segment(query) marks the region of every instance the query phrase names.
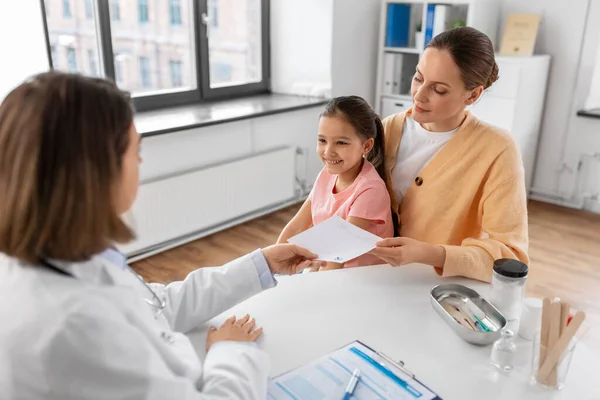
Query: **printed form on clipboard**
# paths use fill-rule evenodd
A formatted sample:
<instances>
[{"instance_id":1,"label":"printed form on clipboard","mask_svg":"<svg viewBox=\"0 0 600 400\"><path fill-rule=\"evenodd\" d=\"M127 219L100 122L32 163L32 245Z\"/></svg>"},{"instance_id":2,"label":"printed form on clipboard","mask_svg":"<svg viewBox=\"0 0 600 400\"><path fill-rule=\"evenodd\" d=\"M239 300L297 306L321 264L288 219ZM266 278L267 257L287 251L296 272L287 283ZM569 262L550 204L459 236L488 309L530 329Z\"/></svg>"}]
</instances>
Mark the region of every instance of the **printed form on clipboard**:
<instances>
[{"instance_id":1,"label":"printed form on clipboard","mask_svg":"<svg viewBox=\"0 0 600 400\"><path fill-rule=\"evenodd\" d=\"M407 370L384 355L377 352L359 341L355 341L321 358L303 366L283 374L272 379L269 385L267 400L325 400L342 399L347 385L355 369L360 371L359 381L351 398L358 400L385 399L412 400L441 400L441 398L420 382Z\"/></svg>"}]
</instances>

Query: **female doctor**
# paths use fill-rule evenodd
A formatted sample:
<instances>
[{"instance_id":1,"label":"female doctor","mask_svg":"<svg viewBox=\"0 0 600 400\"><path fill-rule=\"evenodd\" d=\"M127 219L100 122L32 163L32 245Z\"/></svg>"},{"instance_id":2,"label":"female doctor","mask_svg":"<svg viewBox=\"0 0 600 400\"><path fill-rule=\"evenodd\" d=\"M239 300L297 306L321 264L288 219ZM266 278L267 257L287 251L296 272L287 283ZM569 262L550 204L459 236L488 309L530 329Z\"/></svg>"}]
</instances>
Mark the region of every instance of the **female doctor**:
<instances>
[{"instance_id":1,"label":"female doctor","mask_svg":"<svg viewBox=\"0 0 600 400\"><path fill-rule=\"evenodd\" d=\"M268 356L253 343L262 332L248 316L237 320L232 316L220 329L212 328L208 332L206 358L202 364L184 333L249 297L275 285L273 273L290 274L307 267L316 256L304 249L291 245L272 246L237 259L219 268L201 269L191 273L184 281L166 285L147 285L128 267L124 256L112 248L114 243L125 243L133 238L133 233L118 217L132 207L138 188L139 142L128 97L111 82L74 75L52 72L36 76L13 90L0 105L0 297L3 305L0 309L0 392L5 399L265 399L269 369Z\"/></svg>"}]
</instances>

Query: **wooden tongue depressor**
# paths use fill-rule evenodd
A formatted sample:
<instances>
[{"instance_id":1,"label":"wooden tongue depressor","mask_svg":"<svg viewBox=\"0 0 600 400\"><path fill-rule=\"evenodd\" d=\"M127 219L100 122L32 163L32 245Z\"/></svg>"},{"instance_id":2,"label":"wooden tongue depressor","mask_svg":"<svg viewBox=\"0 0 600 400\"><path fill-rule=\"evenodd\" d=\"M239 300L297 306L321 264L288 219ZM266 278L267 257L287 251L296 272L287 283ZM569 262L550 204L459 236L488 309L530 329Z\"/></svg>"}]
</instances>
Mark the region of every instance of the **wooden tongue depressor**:
<instances>
[{"instance_id":1,"label":"wooden tongue depressor","mask_svg":"<svg viewBox=\"0 0 600 400\"><path fill-rule=\"evenodd\" d=\"M559 338L563 334L567 326L567 323L570 311L570 304L561 301L560 305L561 309L560 310L560 329ZM548 380L548 386L555 387L558 382L558 366L556 365L550 373Z\"/></svg>"},{"instance_id":2,"label":"wooden tongue depressor","mask_svg":"<svg viewBox=\"0 0 600 400\"><path fill-rule=\"evenodd\" d=\"M585 319L585 313L580 311L575 314L575 315L555 345L548 350L545 361L544 362L538 373L538 381L545 382L548 378L553 368L555 368L566 350L575 334L582 324Z\"/></svg>"},{"instance_id":3,"label":"wooden tongue depressor","mask_svg":"<svg viewBox=\"0 0 600 400\"><path fill-rule=\"evenodd\" d=\"M550 317L551 301L548 297L543 299L542 318L542 322L540 334L540 352L539 359L538 370L541 369L542 365L545 360L546 354L546 350L548 346L548 334L550 326Z\"/></svg>"},{"instance_id":4,"label":"wooden tongue depressor","mask_svg":"<svg viewBox=\"0 0 600 400\"><path fill-rule=\"evenodd\" d=\"M567 323L570 312L570 305L567 303L561 303L561 320L560 331L560 335L562 335L567 326Z\"/></svg>"},{"instance_id":5,"label":"wooden tongue depressor","mask_svg":"<svg viewBox=\"0 0 600 400\"><path fill-rule=\"evenodd\" d=\"M559 340L561 329L560 325L561 323L561 317L562 307L560 302L553 302L550 309L550 326L548 334L548 341L547 352L551 350ZM557 383L557 379L556 368L554 368L549 375L547 381L548 386L554 387Z\"/></svg>"},{"instance_id":6,"label":"wooden tongue depressor","mask_svg":"<svg viewBox=\"0 0 600 400\"><path fill-rule=\"evenodd\" d=\"M442 306L459 324L465 327L473 330L477 330L468 320L456 307L454 304L452 304L444 303Z\"/></svg>"}]
</instances>

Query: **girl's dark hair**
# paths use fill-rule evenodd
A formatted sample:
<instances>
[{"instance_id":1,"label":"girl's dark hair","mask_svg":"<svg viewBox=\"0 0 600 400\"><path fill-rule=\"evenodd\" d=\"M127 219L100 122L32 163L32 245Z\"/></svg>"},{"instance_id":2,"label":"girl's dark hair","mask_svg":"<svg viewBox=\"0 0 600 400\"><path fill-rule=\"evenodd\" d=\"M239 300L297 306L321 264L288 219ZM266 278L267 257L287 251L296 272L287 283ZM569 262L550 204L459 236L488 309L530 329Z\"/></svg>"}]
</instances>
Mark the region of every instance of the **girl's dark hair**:
<instances>
[{"instance_id":1,"label":"girl's dark hair","mask_svg":"<svg viewBox=\"0 0 600 400\"><path fill-rule=\"evenodd\" d=\"M461 72L462 79L467 90L471 90L481 85L485 89L489 88L498 78L498 66L495 60L493 44L487 35L471 27L458 27L443 32L432 39L426 47L441 50L445 50L449 53Z\"/></svg>"},{"instance_id":2,"label":"girl's dark hair","mask_svg":"<svg viewBox=\"0 0 600 400\"><path fill-rule=\"evenodd\" d=\"M129 144L129 130L133 122L133 112L128 94L120 90L110 81L57 72L48 72L33 77L13 90L0 105L0 252L27 262L35 264L44 258L72 261L83 261L104 250L116 242L127 242L135 236L120 218L114 205L115 193L121 175L122 161Z\"/></svg>"},{"instance_id":3,"label":"girl's dark hair","mask_svg":"<svg viewBox=\"0 0 600 400\"><path fill-rule=\"evenodd\" d=\"M353 126L359 135L364 139L374 138L374 145L370 152L367 154L366 158L376 169L381 178L388 184L387 173L384 163L385 156L384 133L383 125L381 120L368 103L362 98L358 96L343 96L334 98L327 103L324 110L321 114L321 117L342 117Z\"/></svg>"}]
</instances>

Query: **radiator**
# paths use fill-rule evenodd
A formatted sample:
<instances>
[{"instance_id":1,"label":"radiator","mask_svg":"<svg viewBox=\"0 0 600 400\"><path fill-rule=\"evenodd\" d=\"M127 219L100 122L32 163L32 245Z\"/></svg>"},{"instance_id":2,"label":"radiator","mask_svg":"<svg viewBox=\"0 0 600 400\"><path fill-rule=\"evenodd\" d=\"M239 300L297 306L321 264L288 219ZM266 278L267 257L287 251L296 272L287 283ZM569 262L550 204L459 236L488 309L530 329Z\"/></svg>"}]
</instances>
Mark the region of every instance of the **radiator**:
<instances>
[{"instance_id":1,"label":"radiator","mask_svg":"<svg viewBox=\"0 0 600 400\"><path fill-rule=\"evenodd\" d=\"M137 239L133 242L118 248L130 257L138 255L174 241L180 241L184 238L212 229L220 225L260 210L293 200L298 195L295 191L295 148L285 147L239 159L142 183L135 203L128 219L137 233Z\"/></svg>"}]
</instances>

